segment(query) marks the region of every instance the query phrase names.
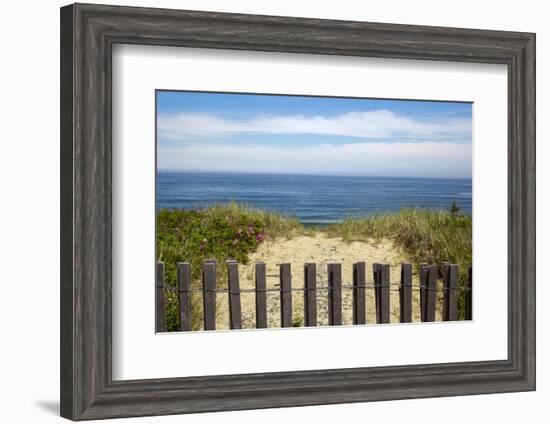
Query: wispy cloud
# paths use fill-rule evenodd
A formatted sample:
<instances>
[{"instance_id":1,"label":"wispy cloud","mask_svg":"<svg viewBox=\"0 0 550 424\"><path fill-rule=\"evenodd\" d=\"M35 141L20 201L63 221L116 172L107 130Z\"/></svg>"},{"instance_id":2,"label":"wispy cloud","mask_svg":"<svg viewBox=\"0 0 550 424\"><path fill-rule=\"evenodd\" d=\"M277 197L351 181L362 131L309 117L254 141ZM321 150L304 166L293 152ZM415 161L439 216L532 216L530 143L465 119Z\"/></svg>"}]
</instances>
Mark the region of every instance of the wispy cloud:
<instances>
[{"instance_id":1,"label":"wispy cloud","mask_svg":"<svg viewBox=\"0 0 550 424\"><path fill-rule=\"evenodd\" d=\"M339 145L329 144L298 148L269 146L215 145L206 143L177 147L160 146L158 168L163 170L242 172L297 173L326 173L388 176L459 177L471 177L471 144L461 144L445 142L421 141L414 143L385 143L381 142L363 143L352 143Z\"/></svg>"},{"instance_id":2,"label":"wispy cloud","mask_svg":"<svg viewBox=\"0 0 550 424\"><path fill-rule=\"evenodd\" d=\"M332 116L278 115L262 115L247 119L233 119L205 113L186 113L158 116L158 134L161 139L172 140L184 140L202 138L222 138L242 134L291 135L309 134L353 137L365 139L390 140L400 139L440 141L471 142L471 120L460 118L439 119L435 122L414 119L399 115L392 111L382 109L378 110L350 112Z\"/></svg>"}]
</instances>

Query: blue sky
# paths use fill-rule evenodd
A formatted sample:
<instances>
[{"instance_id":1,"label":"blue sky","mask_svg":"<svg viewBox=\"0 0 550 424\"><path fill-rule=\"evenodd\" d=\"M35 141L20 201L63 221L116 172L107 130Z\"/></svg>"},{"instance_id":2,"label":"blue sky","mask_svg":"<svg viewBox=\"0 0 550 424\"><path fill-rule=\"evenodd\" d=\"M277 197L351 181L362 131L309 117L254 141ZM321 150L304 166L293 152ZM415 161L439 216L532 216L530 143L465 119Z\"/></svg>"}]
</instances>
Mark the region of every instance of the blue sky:
<instances>
[{"instance_id":1,"label":"blue sky","mask_svg":"<svg viewBox=\"0 0 550 424\"><path fill-rule=\"evenodd\" d=\"M292 173L397 176L455 177L471 178L472 103L468 103L290 96L157 91L158 170Z\"/></svg>"}]
</instances>

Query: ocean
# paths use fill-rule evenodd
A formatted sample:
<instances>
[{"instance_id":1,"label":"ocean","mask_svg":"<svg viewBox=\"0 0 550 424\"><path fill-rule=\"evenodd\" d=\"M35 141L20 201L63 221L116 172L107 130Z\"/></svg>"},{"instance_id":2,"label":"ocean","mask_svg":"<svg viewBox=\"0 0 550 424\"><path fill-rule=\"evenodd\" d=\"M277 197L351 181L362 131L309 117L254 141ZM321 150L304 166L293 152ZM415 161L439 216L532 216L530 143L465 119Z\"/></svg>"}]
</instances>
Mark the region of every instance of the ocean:
<instances>
[{"instance_id":1,"label":"ocean","mask_svg":"<svg viewBox=\"0 0 550 424\"><path fill-rule=\"evenodd\" d=\"M347 217L354 217L394 211L405 208L449 209L454 200L463 212L471 214L472 208L472 179L453 179L386 177L286 175L221 173L181 173L159 171L157 175L157 208L171 208L196 209L234 201L265 210L277 212L298 218L303 224L324 224L340 222Z\"/></svg>"}]
</instances>

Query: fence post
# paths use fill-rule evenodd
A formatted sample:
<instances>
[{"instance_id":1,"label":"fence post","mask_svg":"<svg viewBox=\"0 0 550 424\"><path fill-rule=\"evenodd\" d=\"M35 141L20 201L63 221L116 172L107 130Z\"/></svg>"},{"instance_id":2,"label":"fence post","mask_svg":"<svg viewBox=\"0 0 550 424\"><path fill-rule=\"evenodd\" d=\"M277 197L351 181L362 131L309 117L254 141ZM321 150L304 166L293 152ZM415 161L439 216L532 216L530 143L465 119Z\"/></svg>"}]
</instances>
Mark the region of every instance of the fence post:
<instances>
[{"instance_id":1,"label":"fence post","mask_svg":"<svg viewBox=\"0 0 550 424\"><path fill-rule=\"evenodd\" d=\"M420 303L421 321L424 322L426 321L426 308L427 304L426 299L427 290L426 289L428 285L428 277L429 269L427 263L421 263L419 269Z\"/></svg>"},{"instance_id":2,"label":"fence post","mask_svg":"<svg viewBox=\"0 0 550 424\"><path fill-rule=\"evenodd\" d=\"M241 306L240 289L238 269L238 265L236 261L227 261L228 275L228 284L230 329L242 329Z\"/></svg>"},{"instance_id":3,"label":"fence post","mask_svg":"<svg viewBox=\"0 0 550 424\"><path fill-rule=\"evenodd\" d=\"M164 262L157 262L156 271L156 297L155 318L156 332L167 332L166 318L165 303L164 280Z\"/></svg>"},{"instance_id":4,"label":"fence post","mask_svg":"<svg viewBox=\"0 0 550 424\"><path fill-rule=\"evenodd\" d=\"M426 302L426 309L425 322L431 322L435 321L436 298L437 280L438 267L436 265L432 265L427 267L428 271L427 272Z\"/></svg>"},{"instance_id":5,"label":"fence post","mask_svg":"<svg viewBox=\"0 0 550 424\"><path fill-rule=\"evenodd\" d=\"M400 289L399 293L400 297L400 323L408 323L412 322L412 265L409 263L401 263L401 272Z\"/></svg>"},{"instance_id":6,"label":"fence post","mask_svg":"<svg viewBox=\"0 0 550 424\"><path fill-rule=\"evenodd\" d=\"M381 264L377 263L373 263L372 267L373 269L374 294L375 296L375 308L376 322L379 323L380 319L380 288Z\"/></svg>"},{"instance_id":7,"label":"fence post","mask_svg":"<svg viewBox=\"0 0 550 424\"><path fill-rule=\"evenodd\" d=\"M304 266L304 326L317 326L317 307L316 284L316 278L317 276L315 263L306 263Z\"/></svg>"},{"instance_id":8,"label":"fence post","mask_svg":"<svg viewBox=\"0 0 550 424\"><path fill-rule=\"evenodd\" d=\"M365 262L358 262L353 264L353 324L356 325L366 324L366 314L365 291L366 279Z\"/></svg>"},{"instance_id":9,"label":"fence post","mask_svg":"<svg viewBox=\"0 0 550 424\"><path fill-rule=\"evenodd\" d=\"M256 306L256 328L267 328L267 314L266 291L266 264L262 262L258 262L255 266L255 284Z\"/></svg>"},{"instance_id":10,"label":"fence post","mask_svg":"<svg viewBox=\"0 0 550 424\"><path fill-rule=\"evenodd\" d=\"M448 280L449 276L450 262L443 262L441 266L441 273L443 281L443 296L442 319L444 322L449 320L445 318L448 316L448 286L449 282Z\"/></svg>"},{"instance_id":11,"label":"fence post","mask_svg":"<svg viewBox=\"0 0 550 424\"><path fill-rule=\"evenodd\" d=\"M291 271L291 267L290 263L284 263L280 265L280 292L281 314L281 327L292 327L293 324L292 319L292 312Z\"/></svg>"},{"instance_id":12,"label":"fence post","mask_svg":"<svg viewBox=\"0 0 550 424\"><path fill-rule=\"evenodd\" d=\"M337 263L330 263L327 265L328 283L328 321L329 325L342 325L342 289L341 264Z\"/></svg>"},{"instance_id":13,"label":"fence post","mask_svg":"<svg viewBox=\"0 0 550 424\"><path fill-rule=\"evenodd\" d=\"M373 266L373 272L375 288L376 318L378 323L390 323L390 307L389 288L390 290L389 281L389 264L374 263Z\"/></svg>"},{"instance_id":14,"label":"fence post","mask_svg":"<svg viewBox=\"0 0 550 424\"><path fill-rule=\"evenodd\" d=\"M204 329L205 330L216 330L216 261L205 261L203 264L203 270L202 274L203 284Z\"/></svg>"},{"instance_id":15,"label":"fence post","mask_svg":"<svg viewBox=\"0 0 550 424\"><path fill-rule=\"evenodd\" d=\"M449 264L444 269L444 292L443 315L443 321L455 321L458 319L457 298L458 266L455 264Z\"/></svg>"},{"instance_id":16,"label":"fence post","mask_svg":"<svg viewBox=\"0 0 550 424\"><path fill-rule=\"evenodd\" d=\"M179 311L180 331L192 331L192 310L191 295L190 291L191 287L191 267L189 262L178 262L176 265L177 269L178 287Z\"/></svg>"},{"instance_id":17,"label":"fence post","mask_svg":"<svg viewBox=\"0 0 550 424\"><path fill-rule=\"evenodd\" d=\"M472 268L470 265L468 272L468 278L466 290L465 295L465 319L468 320L472 320Z\"/></svg>"},{"instance_id":18,"label":"fence post","mask_svg":"<svg viewBox=\"0 0 550 424\"><path fill-rule=\"evenodd\" d=\"M380 293L379 298L380 308L380 312L379 323L390 323L390 269L389 264L381 264L380 271L380 288L379 286Z\"/></svg>"}]
</instances>

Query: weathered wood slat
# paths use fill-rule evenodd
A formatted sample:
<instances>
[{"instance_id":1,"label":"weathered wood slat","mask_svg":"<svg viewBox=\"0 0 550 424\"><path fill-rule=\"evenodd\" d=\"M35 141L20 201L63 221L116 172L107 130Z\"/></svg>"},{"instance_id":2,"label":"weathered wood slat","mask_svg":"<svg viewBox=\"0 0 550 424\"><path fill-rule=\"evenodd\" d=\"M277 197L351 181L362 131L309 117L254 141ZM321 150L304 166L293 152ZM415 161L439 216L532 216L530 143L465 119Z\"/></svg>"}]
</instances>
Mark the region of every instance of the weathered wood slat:
<instances>
[{"instance_id":1,"label":"weathered wood slat","mask_svg":"<svg viewBox=\"0 0 550 424\"><path fill-rule=\"evenodd\" d=\"M157 262L156 271L156 295L155 316L155 320L156 332L167 332L165 305L164 276L164 272L165 268L163 262Z\"/></svg>"},{"instance_id":2,"label":"weathered wood slat","mask_svg":"<svg viewBox=\"0 0 550 424\"><path fill-rule=\"evenodd\" d=\"M291 267L290 263L280 264L280 292L281 314L281 327L292 327L293 324L292 319L292 312L291 271Z\"/></svg>"},{"instance_id":3,"label":"weathered wood slat","mask_svg":"<svg viewBox=\"0 0 550 424\"><path fill-rule=\"evenodd\" d=\"M455 321L458 319L457 296L458 272L458 266L455 264L449 264L444 269L444 293L443 316L443 321Z\"/></svg>"},{"instance_id":4,"label":"weathered wood slat","mask_svg":"<svg viewBox=\"0 0 550 424\"><path fill-rule=\"evenodd\" d=\"M317 303L316 280L317 278L316 263L306 263L304 266L304 326L317 326Z\"/></svg>"},{"instance_id":5,"label":"weathered wood slat","mask_svg":"<svg viewBox=\"0 0 550 424\"><path fill-rule=\"evenodd\" d=\"M380 274L379 301L379 320L378 322L382 324L390 322L390 269L389 264L381 264L379 274Z\"/></svg>"},{"instance_id":6,"label":"weathered wood slat","mask_svg":"<svg viewBox=\"0 0 550 424\"><path fill-rule=\"evenodd\" d=\"M213 261L205 261L203 264L203 271L202 275L203 283L203 298L204 330L216 330L216 263Z\"/></svg>"},{"instance_id":7,"label":"weathered wood slat","mask_svg":"<svg viewBox=\"0 0 550 424\"><path fill-rule=\"evenodd\" d=\"M342 325L342 275L341 264L335 263L331 263L327 265L328 277L328 317L329 325Z\"/></svg>"},{"instance_id":8,"label":"weathered wood slat","mask_svg":"<svg viewBox=\"0 0 550 424\"><path fill-rule=\"evenodd\" d=\"M177 269L178 287L179 315L179 323L180 331L192 331L192 314L191 291L190 293L191 285L191 265L187 262L178 262L176 265Z\"/></svg>"},{"instance_id":9,"label":"weathered wood slat","mask_svg":"<svg viewBox=\"0 0 550 424\"><path fill-rule=\"evenodd\" d=\"M366 324L366 306L365 295L366 291L365 287L366 283L366 269L365 262L358 262L353 265L353 324L357 325Z\"/></svg>"},{"instance_id":10,"label":"weathered wood slat","mask_svg":"<svg viewBox=\"0 0 550 424\"><path fill-rule=\"evenodd\" d=\"M227 264L228 275L229 303L229 320L231 329L242 329L241 304L240 285L239 280L238 265L236 261L228 261Z\"/></svg>"},{"instance_id":11,"label":"weathered wood slat","mask_svg":"<svg viewBox=\"0 0 550 424\"><path fill-rule=\"evenodd\" d=\"M267 328L267 312L266 289L266 264L262 262L255 263L255 286L256 304L256 328Z\"/></svg>"},{"instance_id":12,"label":"weathered wood slat","mask_svg":"<svg viewBox=\"0 0 550 424\"><path fill-rule=\"evenodd\" d=\"M443 285L444 289L443 294L442 317L444 321L448 315L448 292L447 288L449 283L448 278L449 280L449 272L450 262L444 262L441 266L441 273L443 281Z\"/></svg>"},{"instance_id":13,"label":"weathered wood slat","mask_svg":"<svg viewBox=\"0 0 550 424\"><path fill-rule=\"evenodd\" d=\"M408 263L402 263L401 268L400 293L399 291L400 299L400 322L404 323L408 323L412 322L412 265Z\"/></svg>"},{"instance_id":14,"label":"weathered wood slat","mask_svg":"<svg viewBox=\"0 0 550 424\"><path fill-rule=\"evenodd\" d=\"M372 267L373 271L374 294L375 296L375 308L376 322L378 323L380 320L380 278L381 264L377 263L373 263Z\"/></svg>"},{"instance_id":15,"label":"weathered wood slat","mask_svg":"<svg viewBox=\"0 0 550 424\"><path fill-rule=\"evenodd\" d=\"M428 278L429 268L427 264L421 263L419 269L419 281L420 291L419 289L420 297L420 303L421 321L424 322L426 321L426 308L427 304L426 297L427 292L426 288L428 285Z\"/></svg>"},{"instance_id":16,"label":"weathered wood slat","mask_svg":"<svg viewBox=\"0 0 550 424\"><path fill-rule=\"evenodd\" d=\"M426 293L426 311L425 322L431 322L435 321L436 302L437 276L438 271L438 267L434 265L428 266L428 273Z\"/></svg>"}]
</instances>

